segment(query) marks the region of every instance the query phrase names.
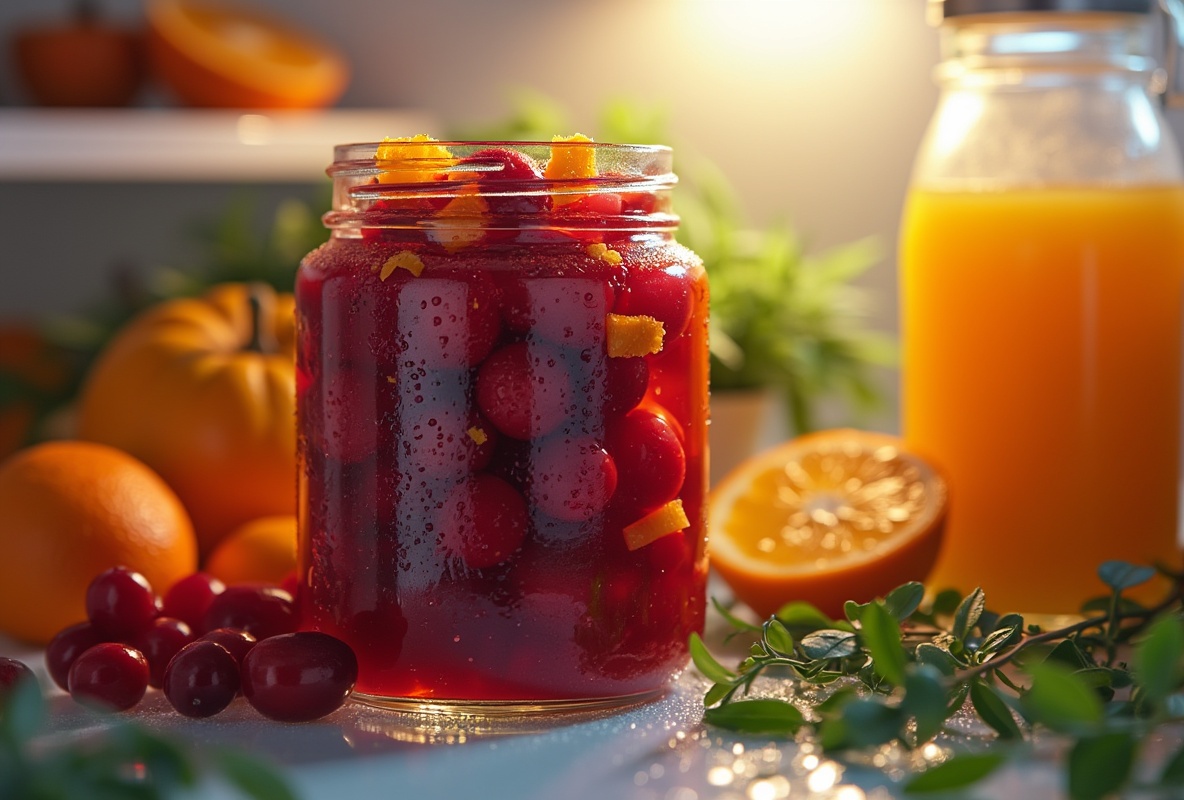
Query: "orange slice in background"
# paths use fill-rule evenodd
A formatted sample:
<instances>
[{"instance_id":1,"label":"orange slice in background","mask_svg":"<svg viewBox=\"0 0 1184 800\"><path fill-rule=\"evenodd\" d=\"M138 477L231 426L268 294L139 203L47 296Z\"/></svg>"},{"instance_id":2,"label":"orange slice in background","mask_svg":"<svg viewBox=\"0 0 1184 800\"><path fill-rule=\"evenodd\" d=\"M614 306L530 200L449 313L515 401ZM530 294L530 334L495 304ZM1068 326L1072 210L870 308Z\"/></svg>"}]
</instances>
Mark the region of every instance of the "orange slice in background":
<instances>
[{"instance_id":1,"label":"orange slice in background","mask_svg":"<svg viewBox=\"0 0 1184 800\"><path fill-rule=\"evenodd\" d=\"M211 2L207 0L152 0L147 4L148 46L150 62L157 77L185 104L196 107L299 109L323 107L334 103L345 89L349 75L348 63L340 53L310 34L296 29L278 18L231 3Z\"/></svg>"},{"instance_id":2,"label":"orange slice in background","mask_svg":"<svg viewBox=\"0 0 1184 800\"><path fill-rule=\"evenodd\" d=\"M906 450L901 440L885 434L843 429L804 435L745 460L713 489L709 501L709 547L712 565L737 596L763 618L775 613L788 601L808 601L832 617L842 618L845 600L865 602L911 580L924 581L936 560L944 530L948 501L947 483L932 465Z\"/></svg>"}]
</instances>

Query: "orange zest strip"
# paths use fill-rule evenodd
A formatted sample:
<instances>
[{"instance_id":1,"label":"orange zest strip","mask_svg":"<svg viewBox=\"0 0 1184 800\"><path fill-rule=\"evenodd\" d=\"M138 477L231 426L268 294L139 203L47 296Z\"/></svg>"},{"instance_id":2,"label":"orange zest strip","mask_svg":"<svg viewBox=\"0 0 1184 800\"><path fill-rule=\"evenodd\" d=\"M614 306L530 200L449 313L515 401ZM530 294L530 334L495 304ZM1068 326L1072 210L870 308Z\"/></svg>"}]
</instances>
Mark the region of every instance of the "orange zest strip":
<instances>
[{"instance_id":1,"label":"orange zest strip","mask_svg":"<svg viewBox=\"0 0 1184 800\"><path fill-rule=\"evenodd\" d=\"M551 157L544 171L544 176L547 180L564 181L595 177L597 173L595 148L580 145L591 143L592 139L582 134L577 133L570 137L556 136L552 138ZM556 206L566 205L580 200L584 195L578 194L555 194L552 202Z\"/></svg>"},{"instance_id":2,"label":"orange zest strip","mask_svg":"<svg viewBox=\"0 0 1184 800\"><path fill-rule=\"evenodd\" d=\"M613 265L619 265L622 261L622 257L620 253L611 249L603 243L594 243L589 245L586 249L587 254L604 262Z\"/></svg>"},{"instance_id":3,"label":"orange zest strip","mask_svg":"<svg viewBox=\"0 0 1184 800\"><path fill-rule=\"evenodd\" d=\"M418 278L426 267L418 255L408 250L403 250L387 259L378 271L380 280L385 281L393 274L396 269L405 269Z\"/></svg>"},{"instance_id":4,"label":"orange zest strip","mask_svg":"<svg viewBox=\"0 0 1184 800\"><path fill-rule=\"evenodd\" d=\"M378 148L375 155L379 183L416 183L432 181L454 164L456 160L447 148L436 143L435 139L424 134L411 137L395 138L385 138Z\"/></svg>"},{"instance_id":5,"label":"orange zest strip","mask_svg":"<svg viewBox=\"0 0 1184 800\"><path fill-rule=\"evenodd\" d=\"M481 217L488 213L488 204L478 193L476 187L469 187L460 188L457 196L453 198L438 212L434 226L429 233L430 237L450 253L454 253L479 241L484 234Z\"/></svg>"},{"instance_id":6,"label":"orange zest strip","mask_svg":"<svg viewBox=\"0 0 1184 800\"><path fill-rule=\"evenodd\" d=\"M627 547L631 551L637 550L667 535L681 531L689 527L690 523L680 499L674 499L625 527L623 531Z\"/></svg>"},{"instance_id":7,"label":"orange zest strip","mask_svg":"<svg viewBox=\"0 0 1184 800\"><path fill-rule=\"evenodd\" d=\"M606 339L608 355L612 357L638 357L657 353L662 350L664 338L664 326L662 322L650 316L644 315L624 315L609 313L607 317Z\"/></svg>"},{"instance_id":8,"label":"orange zest strip","mask_svg":"<svg viewBox=\"0 0 1184 800\"><path fill-rule=\"evenodd\" d=\"M482 428L476 426L468 428L467 433L471 440L475 442L476 444L481 445L488 441L488 436Z\"/></svg>"}]
</instances>

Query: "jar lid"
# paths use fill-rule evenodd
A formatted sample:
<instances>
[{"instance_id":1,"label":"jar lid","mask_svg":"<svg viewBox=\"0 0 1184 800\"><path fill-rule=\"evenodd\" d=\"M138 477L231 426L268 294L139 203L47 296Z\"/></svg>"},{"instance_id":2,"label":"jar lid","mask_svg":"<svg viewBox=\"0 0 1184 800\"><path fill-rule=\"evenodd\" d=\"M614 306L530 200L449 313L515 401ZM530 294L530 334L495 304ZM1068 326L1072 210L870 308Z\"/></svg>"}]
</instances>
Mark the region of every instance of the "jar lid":
<instances>
[{"instance_id":1,"label":"jar lid","mask_svg":"<svg viewBox=\"0 0 1184 800\"><path fill-rule=\"evenodd\" d=\"M942 14L946 17L977 14L1008 12L1034 12L1038 11L1067 12L1106 12L1129 13L1150 13L1152 6L1152 0L942 0Z\"/></svg>"}]
</instances>

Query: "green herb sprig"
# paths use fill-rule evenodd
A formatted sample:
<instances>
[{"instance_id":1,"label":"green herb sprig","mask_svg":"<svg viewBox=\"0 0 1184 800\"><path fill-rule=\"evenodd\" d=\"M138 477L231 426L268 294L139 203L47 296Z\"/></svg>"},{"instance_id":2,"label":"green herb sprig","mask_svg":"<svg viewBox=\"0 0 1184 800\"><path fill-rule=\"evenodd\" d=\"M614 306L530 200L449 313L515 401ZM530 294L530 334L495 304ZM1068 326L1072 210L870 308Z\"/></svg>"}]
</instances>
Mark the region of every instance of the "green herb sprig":
<instances>
[{"instance_id":1,"label":"green herb sprig","mask_svg":"<svg viewBox=\"0 0 1184 800\"><path fill-rule=\"evenodd\" d=\"M257 800L297 800L286 781L267 763L239 751L219 748L187 749L171 739L114 716L107 720L102 732L55 746L43 740L49 718L48 705L36 680L20 682L0 705L0 797L24 800L165 800L191 791L199 785L203 776L220 778L246 798Z\"/></svg>"},{"instance_id":2,"label":"green herb sprig","mask_svg":"<svg viewBox=\"0 0 1184 800\"><path fill-rule=\"evenodd\" d=\"M962 752L904 782L907 793L959 790L982 780L1020 752L1036 736L1062 736L1067 740L1066 791L1073 800L1096 800L1131 787L1184 793L1184 745L1177 748L1150 780L1135 772L1145 740L1165 725L1184 723L1184 610L1181 605L1184 575L1110 560L1097 573L1110 592L1083 604L1081 620L1048 631L1016 614L1000 615L989 610L981 588L966 595L944 590L926 605L923 585L910 582L869 603L846 603L844 620L832 620L808 603L792 602L758 626L744 621L716 603L717 609L738 633L758 634L747 655L734 671L717 661L698 636L691 636L690 649L695 666L714 684L705 694L705 722L742 733L792 736L806 730L826 752L854 751L893 743L912 750L942 734L954 713L971 708L992 743L984 752ZM762 677L791 682L794 687L827 687L826 699L805 706L777 697L755 697L756 679ZM1159 571L1171 579L1172 589L1161 602L1148 606L1131 599L1125 592L1151 580Z\"/></svg>"}]
</instances>

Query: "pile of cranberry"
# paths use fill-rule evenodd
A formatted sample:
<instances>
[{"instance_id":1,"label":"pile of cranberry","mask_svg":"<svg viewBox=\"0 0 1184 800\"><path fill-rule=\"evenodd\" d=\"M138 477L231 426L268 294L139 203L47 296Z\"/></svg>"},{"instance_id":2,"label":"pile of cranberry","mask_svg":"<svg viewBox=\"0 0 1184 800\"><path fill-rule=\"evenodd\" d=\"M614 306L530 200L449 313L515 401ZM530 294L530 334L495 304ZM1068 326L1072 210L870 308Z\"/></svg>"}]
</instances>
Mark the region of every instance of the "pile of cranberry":
<instances>
[{"instance_id":1,"label":"pile of cranberry","mask_svg":"<svg viewBox=\"0 0 1184 800\"><path fill-rule=\"evenodd\" d=\"M276 586L228 586L200 571L180 580L161 599L140 573L117 566L96 576L86 593L87 620L61 630L48 645L45 654L47 669L54 682L81 704L104 711L126 711L141 701L149 686L161 689L172 707L185 716L200 718L220 713L240 692L257 711L272 719L289 722L311 721L340 708L352 690L357 678L357 659L347 644L325 633L296 631L296 614L291 593ZM19 668L0 664L0 684L11 671L13 684L23 674Z\"/></svg>"}]
</instances>

